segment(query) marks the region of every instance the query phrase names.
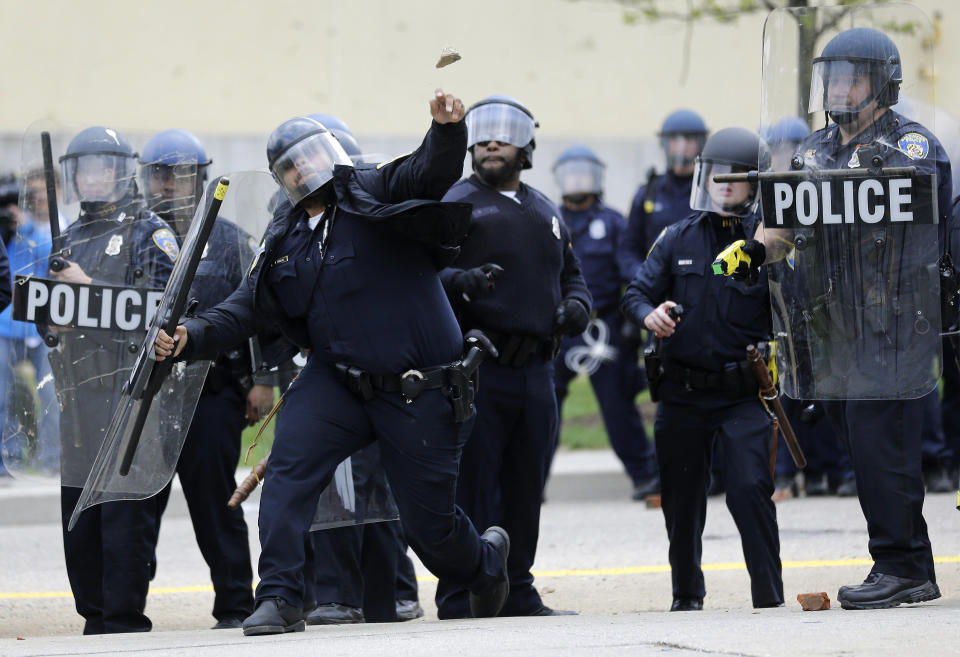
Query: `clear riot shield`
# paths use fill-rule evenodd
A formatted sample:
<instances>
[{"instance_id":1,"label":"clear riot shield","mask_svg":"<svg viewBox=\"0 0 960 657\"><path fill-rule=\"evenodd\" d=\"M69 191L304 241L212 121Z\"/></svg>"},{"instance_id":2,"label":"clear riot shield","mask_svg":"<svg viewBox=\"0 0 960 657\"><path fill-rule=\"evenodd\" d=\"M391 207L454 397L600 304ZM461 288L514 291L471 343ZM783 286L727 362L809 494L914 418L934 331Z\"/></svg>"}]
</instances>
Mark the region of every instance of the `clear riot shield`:
<instances>
[{"instance_id":1,"label":"clear riot shield","mask_svg":"<svg viewBox=\"0 0 960 657\"><path fill-rule=\"evenodd\" d=\"M774 126L791 116L807 120L813 133L786 157L773 157L773 170L760 174L763 226L780 383L783 393L798 399L903 399L921 397L936 387L940 357L940 309L938 271L938 186L932 106L912 106L909 117L887 109L897 94L932 98L918 71L933 72L928 36L933 28L917 8L902 4L861 7L820 7L777 9L769 15L764 26L761 125ZM852 28L872 28L878 32L847 32Z\"/></svg>"},{"instance_id":2,"label":"clear riot shield","mask_svg":"<svg viewBox=\"0 0 960 657\"><path fill-rule=\"evenodd\" d=\"M62 486L82 487L108 427L125 375L131 368L177 256L178 244L172 229L145 208L136 183L136 154L124 136L111 128L74 126L44 122L33 124L24 135L21 162L24 190L11 257L14 297L2 358L5 376L3 446L5 457L18 475L59 474Z\"/></svg>"},{"instance_id":3,"label":"clear riot shield","mask_svg":"<svg viewBox=\"0 0 960 657\"><path fill-rule=\"evenodd\" d=\"M399 516L397 508L380 461L380 446L376 442L354 454L338 465L332 481L322 492L310 530L315 531L350 525L396 520Z\"/></svg>"},{"instance_id":4,"label":"clear riot shield","mask_svg":"<svg viewBox=\"0 0 960 657\"><path fill-rule=\"evenodd\" d=\"M116 401L112 420L71 520L71 525L85 508L108 501L147 498L157 493L172 479L211 361L178 362L165 374L153 357L153 342L158 331L172 317L180 318L177 308L178 303L186 307L188 314L212 307L230 295L242 282L253 262L257 247L270 218L267 205L277 186L267 172L235 172L224 177L230 185L222 185L223 179L214 179L205 192L183 241L183 246L148 332L140 335L135 351L136 365L128 372ZM223 376L249 376L252 370L248 347L244 345L226 353L217 362L217 368L238 368L237 372L224 372Z\"/></svg>"}]
</instances>

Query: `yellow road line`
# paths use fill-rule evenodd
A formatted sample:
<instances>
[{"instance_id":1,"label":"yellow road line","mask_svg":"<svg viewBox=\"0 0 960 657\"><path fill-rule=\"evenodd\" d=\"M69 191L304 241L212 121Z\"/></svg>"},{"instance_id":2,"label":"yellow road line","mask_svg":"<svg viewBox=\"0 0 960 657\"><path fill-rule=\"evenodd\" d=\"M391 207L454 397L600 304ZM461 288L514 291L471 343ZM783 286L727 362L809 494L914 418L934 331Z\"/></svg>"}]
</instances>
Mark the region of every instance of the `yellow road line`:
<instances>
[{"instance_id":1,"label":"yellow road line","mask_svg":"<svg viewBox=\"0 0 960 657\"><path fill-rule=\"evenodd\" d=\"M670 571L670 565L655 565L649 566L591 569L570 569L535 571L533 575L540 578L555 577L580 577L630 575L665 573ZM872 559L855 559L788 561L782 561L782 569L825 568L872 565ZM0 592L0 600L17 599L72 598L71 592L14 592L8 593ZM154 595L212 592L212 585L202 586L162 587L151 588L149 594ZM703 571L718 571L745 570L745 563L740 562L702 564ZM940 564L960 563L960 556L943 556L934 558L935 563ZM438 580L430 575L417 576L417 582L433 582Z\"/></svg>"}]
</instances>

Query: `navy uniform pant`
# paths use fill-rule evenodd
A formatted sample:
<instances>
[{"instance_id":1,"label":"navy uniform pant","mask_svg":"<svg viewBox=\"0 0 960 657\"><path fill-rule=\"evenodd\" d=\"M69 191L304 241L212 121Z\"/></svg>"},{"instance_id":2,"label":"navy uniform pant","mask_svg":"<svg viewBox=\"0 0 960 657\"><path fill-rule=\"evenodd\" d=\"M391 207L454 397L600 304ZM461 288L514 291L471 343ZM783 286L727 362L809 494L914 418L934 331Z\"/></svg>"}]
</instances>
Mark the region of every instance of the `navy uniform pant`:
<instances>
[{"instance_id":1,"label":"navy uniform pant","mask_svg":"<svg viewBox=\"0 0 960 657\"><path fill-rule=\"evenodd\" d=\"M677 384L662 382L655 426L655 441L661 479L661 499L668 537L674 598L703 598L705 594L704 576L701 568L703 531L705 523L712 446L716 439L723 445L726 503L740 533L743 551L751 582L752 603L757 608L783 603L783 591L776 510L771 497L774 489L770 468L772 432L770 419L755 396L733 401L714 392L702 391L687 392Z\"/></svg>"},{"instance_id":2,"label":"navy uniform pant","mask_svg":"<svg viewBox=\"0 0 960 657\"><path fill-rule=\"evenodd\" d=\"M64 550L67 572L77 611L85 619L84 634L95 634L151 631L152 623L144 613L149 583L156 571L155 544L160 509L157 496L145 500L109 502L85 509L72 531L67 531L68 522L83 489L72 487L61 487L61 510Z\"/></svg>"},{"instance_id":3,"label":"navy uniform pant","mask_svg":"<svg viewBox=\"0 0 960 657\"><path fill-rule=\"evenodd\" d=\"M176 469L178 473L200 551L209 568L215 595L212 615L218 620L233 618L243 619L253 611L252 566L247 527L241 508L229 509L226 504L236 487L235 474L240 455L242 431L245 425L245 401L237 389L228 386L215 393L205 388L199 399ZM164 509L169 493L169 486L161 495L161 504Z\"/></svg>"},{"instance_id":4,"label":"navy uniform pant","mask_svg":"<svg viewBox=\"0 0 960 657\"><path fill-rule=\"evenodd\" d=\"M556 439L558 422L552 362L540 362L521 368L512 368L485 361L480 368L476 420L463 457L457 500L479 528L498 524L508 532L512 543L508 563L510 594L500 616L529 615L544 606L533 584L531 569L536 554L543 490ZM467 590L456 582L441 578L435 595L440 619L470 617ZM405 528L409 529L409 520L401 513Z\"/></svg>"},{"instance_id":5,"label":"navy uniform pant","mask_svg":"<svg viewBox=\"0 0 960 657\"><path fill-rule=\"evenodd\" d=\"M953 459L953 453L947 441L943 422L940 398L938 389L934 389L922 398L923 402L923 416L921 438L922 462L924 470L936 468L949 468Z\"/></svg>"},{"instance_id":6,"label":"navy uniform pant","mask_svg":"<svg viewBox=\"0 0 960 657\"><path fill-rule=\"evenodd\" d=\"M960 372L957 368L951 343L945 338L943 342L943 394L941 402L941 415L945 438L951 457L953 469L960 468Z\"/></svg>"},{"instance_id":7,"label":"navy uniform pant","mask_svg":"<svg viewBox=\"0 0 960 657\"><path fill-rule=\"evenodd\" d=\"M437 576L479 593L502 580L502 562L494 548L483 540L462 510L455 505L458 466L465 437L464 425L454 424L449 401L436 389L423 391L412 404L405 403L399 393L376 392L372 400L362 401L341 384L332 366L311 356L298 378L286 392L283 412L278 416L275 439L262 489L259 522L261 548L257 601L278 596L293 606L303 606L305 553L304 536L312 522L321 492L331 481L336 467L343 459L375 440L379 441L381 461L404 522L405 538L427 568Z\"/></svg>"},{"instance_id":8,"label":"navy uniform pant","mask_svg":"<svg viewBox=\"0 0 960 657\"><path fill-rule=\"evenodd\" d=\"M407 544L403 537L402 526L401 527L398 546L399 550L397 574L396 587L396 594L397 600L406 600L419 601L419 596L418 585L416 579L416 575L413 563L407 553Z\"/></svg>"},{"instance_id":9,"label":"navy uniform pant","mask_svg":"<svg viewBox=\"0 0 960 657\"><path fill-rule=\"evenodd\" d=\"M922 512L924 489L922 474L921 435L925 401L921 398L911 400L839 401L823 402L824 409L838 434L847 441L857 481L857 490L869 534L869 550L874 562L872 571L907 578L936 581L931 546Z\"/></svg>"},{"instance_id":10,"label":"navy uniform pant","mask_svg":"<svg viewBox=\"0 0 960 657\"><path fill-rule=\"evenodd\" d=\"M617 310L602 317L609 329L609 344L618 351L615 360L603 363L590 377L590 382L599 406L604 425L612 448L622 463L633 484L637 485L657 475L653 445L647 438L641 417L636 406L635 397L641 388L639 382L642 375L637 360L637 352L624 348L621 332L622 318ZM558 406L562 407L570 381L577 375L565 365L564 357L570 348L584 346L583 337L565 339L556 361L555 383Z\"/></svg>"},{"instance_id":11,"label":"navy uniform pant","mask_svg":"<svg viewBox=\"0 0 960 657\"><path fill-rule=\"evenodd\" d=\"M807 459L807 466L804 470L807 477L826 474L831 484L836 485L855 476L847 448L828 420L822 415L812 423L805 422L800 419L802 409L800 401L781 395L781 403ZM777 455L775 473L777 477L791 477L796 474L797 468L782 436L780 434Z\"/></svg>"},{"instance_id":12,"label":"navy uniform pant","mask_svg":"<svg viewBox=\"0 0 960 657\"><path fill-rule=\"evenodd\" d=\"M356 526L332 528L311 533L314 553L313 568L314 583L313 594L318 604L336 603L362 609L367 622L396 622L397 579L398 561L401 555L396 521L370 523Z\"/></svg>"}]
</instances>

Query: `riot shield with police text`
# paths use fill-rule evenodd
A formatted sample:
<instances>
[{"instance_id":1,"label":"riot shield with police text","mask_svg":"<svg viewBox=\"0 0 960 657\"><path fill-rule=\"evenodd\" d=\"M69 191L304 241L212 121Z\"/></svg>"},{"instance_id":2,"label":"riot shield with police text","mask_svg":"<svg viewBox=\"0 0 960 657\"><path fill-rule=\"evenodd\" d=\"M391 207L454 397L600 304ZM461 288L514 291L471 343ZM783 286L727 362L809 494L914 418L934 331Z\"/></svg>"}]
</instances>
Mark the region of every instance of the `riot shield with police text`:
<instances>
[{"instance_id":1,"label":"riot shield with police text","mask_svg":"<svg viewBox=\"0 0 960 657\"><path fill-rule=\"evenodd\" d=\"M59 474L61 486L82 487L105 436L126 376L130 371L178 255L178 240L171 227L146 208L136 183L136 153L123 133L104 126L68 126L49 122L33 124L25 134L22 152L22 176L24 188L11 256L14 294L4 353L4 375L13 372L4 391L3 455L19 475Z\"/></svg>"},{"instance_id":2,"label":"riot shield with police text","mask_svg":"<svg viewBox=\"0 0 960 657\"><path fill-rule=\"evenodd\" d=\"M171 330L184 316L210 308L227 298L243 282L253 262L257 245L271 217L266 206L277 186L266 172L237 172L214 180L208 187L183 238L183 247L152 322L136 346L136 360L117 396L112 421L70 523L87 507L109 501L146 498L158 493L171 481L208 373L219 385L249 386L252 369L247 345L231 345L216 361L164 362L155 361L153 344L160 327Z\"/></svg>"},{"instance_id":3,"label":"riot shield with police text","mask_svg":"<svg viewBox=\"0 0 960 657\"><path fill-rule=\"evenodd\" d=\"M783 393L798 399L904 399L920 397L935 388L940 360L939 232L943 209L937 206L941 179L937 167L942 154L934 136L933 113L905 116L888 109L902 92L931 97L917 72L934 70L927 36L933 29L919 10L900 4L862 7L808 7L773 10L764 27L761 125L774 126L798 117L807 122L813 134L791 145L786 157L774 157L772 170L755 174L750 183L760 185L763 220L761 235L767 247L767 265L780 381Z\"/></svg>"}]
</instances>

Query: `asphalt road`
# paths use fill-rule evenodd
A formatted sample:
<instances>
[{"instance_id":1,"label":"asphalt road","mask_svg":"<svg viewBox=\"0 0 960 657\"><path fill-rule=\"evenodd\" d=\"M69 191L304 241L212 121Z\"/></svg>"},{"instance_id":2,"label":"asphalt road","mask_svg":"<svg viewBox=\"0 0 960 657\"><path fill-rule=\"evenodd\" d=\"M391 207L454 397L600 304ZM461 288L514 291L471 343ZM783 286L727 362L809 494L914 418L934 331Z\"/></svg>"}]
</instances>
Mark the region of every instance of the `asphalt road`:
<instances>
[{"instance_id":1,"label":"asphalt road","mask_svg":"<svg viewBox=\"0 0 960 657\"><path fill-rule=\"evenodd\" d=\"M543 509L540 546L534 575L547 605L580 611L580 617L437 622L432 599L436 581L417 563L425 619L403 624L315 627L302 634L256 639L242 637L239 631L210 631L213 595L181 496L175 494L165 517L158 551L159 567L147 606L155 631L147 635L79 637L82 621L74 610L62 558L57 489L49 485L19 484L0 490L0 655L120 654L244 655L279 649L286 655L327 653L352 655L453 653L460 654L654 654L805 655L960 654L960 517L952 494L929 495L924 508L938 564L938 580L944 596L936 602L890 610L802 612L795 595L825 590L833 600L840 585L860 582L869 570L865 525L856 498L817 498L786 500L777 505L787 605L782 609L752 610L738 532L721 498L711 498L704 538L704 559L707 593L704 613L665 613L671 599L666 537L661 512L628 500L629 486L609 452L560 454ZM255 498L245 506L249 523L256 526ZM259 547L253 530L250 543L255 556Z\"/></svg>"}]
</instances>

